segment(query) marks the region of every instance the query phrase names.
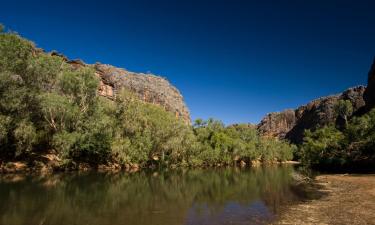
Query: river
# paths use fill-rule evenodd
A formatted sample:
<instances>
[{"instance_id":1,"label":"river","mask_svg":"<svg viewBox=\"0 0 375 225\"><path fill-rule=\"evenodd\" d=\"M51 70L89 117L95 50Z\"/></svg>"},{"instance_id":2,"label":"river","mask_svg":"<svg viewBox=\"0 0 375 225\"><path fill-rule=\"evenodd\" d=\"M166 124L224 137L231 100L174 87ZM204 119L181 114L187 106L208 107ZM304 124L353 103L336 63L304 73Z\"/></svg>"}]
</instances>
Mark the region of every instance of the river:
<instances>
[{"instance_id":1,"label":"river","mask_svg":"<svg viewBox=\"0 0 375 225\"><path fill-rule=\"evenodd\" d=\"M239 168L189 170L153 171L143 171L135 173L63 173L48 175L0 175L0 225L42 225L46 224L57 225L82 225L86 224L95 225L217 225L229 225L266 224L274 220L283 206L297 197L291 189L293 166L272 166L266 167L239 169Z\"/></svg>"}]
</instances>

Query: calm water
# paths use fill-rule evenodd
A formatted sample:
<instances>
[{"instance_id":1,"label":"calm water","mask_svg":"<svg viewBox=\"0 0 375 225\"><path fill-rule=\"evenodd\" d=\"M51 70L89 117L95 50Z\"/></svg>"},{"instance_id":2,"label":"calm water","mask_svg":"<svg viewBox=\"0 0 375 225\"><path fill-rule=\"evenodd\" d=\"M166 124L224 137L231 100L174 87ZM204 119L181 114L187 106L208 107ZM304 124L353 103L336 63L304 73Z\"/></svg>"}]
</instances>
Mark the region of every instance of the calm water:
<instances>
[{"instance_id":1,"label":"calm water","mask_svg":"<svg viewBox=\"0 0 375 225\"><path fill-rule=\"evenodd\" d=\"M43 177L38 176L0 175L0 224L5 225L23 224L34 225L48 224L59 225L87 224L94 225L194 225L230 225L265 224L273 220L283 204L295 197L290 186L293 167L272 167L253 169L223 169L158 172L142 172L131 174L110 174L96 173L80 174L76 173L51 175Z\"/></svg>"}]
</instances>

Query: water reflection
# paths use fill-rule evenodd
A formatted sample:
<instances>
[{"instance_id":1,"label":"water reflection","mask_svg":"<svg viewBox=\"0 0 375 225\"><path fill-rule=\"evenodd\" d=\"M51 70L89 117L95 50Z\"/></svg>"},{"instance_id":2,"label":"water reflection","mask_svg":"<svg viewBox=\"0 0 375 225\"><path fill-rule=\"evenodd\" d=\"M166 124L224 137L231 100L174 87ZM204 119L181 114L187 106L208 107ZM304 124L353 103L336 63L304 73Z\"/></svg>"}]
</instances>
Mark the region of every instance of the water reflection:
<instances>
[{"instance_id":1,"label":"water reflection","mask_svg":"<svg viewBox=\"0 0 375 225\"><path fill-rule=\"evenodd\" d=\"M108 224L115 225L119 224L132 225L204 225L245 224L263 224L271 221L280 208L280 205L294 197L293 193L290 191L291 173L293 169L289 167L268 167L253 169L227 169L197 170L158 172L143 172L131 174L102 174L98 173L80 174L59 174L43 177L14 175L10 176L0 176L0 224L12 225L19 224L94 224L102 225Z\"/></svg>"}]
</instances>

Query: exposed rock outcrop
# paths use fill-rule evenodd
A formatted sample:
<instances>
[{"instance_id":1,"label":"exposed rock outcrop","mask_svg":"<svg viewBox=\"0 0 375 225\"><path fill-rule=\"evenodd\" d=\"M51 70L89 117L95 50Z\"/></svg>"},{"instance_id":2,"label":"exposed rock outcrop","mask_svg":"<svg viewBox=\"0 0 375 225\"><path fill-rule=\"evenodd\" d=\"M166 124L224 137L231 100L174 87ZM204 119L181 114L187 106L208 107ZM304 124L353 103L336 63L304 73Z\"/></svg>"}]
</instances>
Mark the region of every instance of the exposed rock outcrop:
<instances>
[{"instance_id":1,"label":"exposed rock outcrop","mask_svg":"<svg viewBox=\"0 0 375 225\"><path fill-rule=\"evenodd\" d=\"M189 112L179 91L164 78L150 74L136 73L114 67L109 65L100 64L96 63L95 68L98 75L101 79L99 94L112 98L115 96L117 91L122 88L126 88L131 91L137 94L141 100L162 106L166 110L174 113L176 117L181 118L188 123L190 123L190 117Z\"/></svg>"},{"instance_id":2,"label":"exposed rock outcrop","mask_svg":"<svg viewBox=\"0 0 375 225\"><path fill-rule=\"evenodd\" d=\"M289 109L282 112L275 112L267 114L258 125L258 130L262 135L267 136L283 138L285 138L286 134L295 126L296 122L296 115L295 110Z\"/></svg>"},{"instance_id":3,"label":"exposed rock outcrop","mask_svg":"<svg viewBox=\"0 0 375 225\"><path fill-rule=\"evenodd\" d=\"M368 85L366 90L364 94L364 99L366 103L366 109L367 111L374 107L375 105L375 59L374 57L374 61L370 70L368 74Z\"/></svg>"},{"instance_id":4,"label":"exposed rock outcrop","mask_svg":"<svg viewBox=\"0 0 375 225\"><path fill-rule=\"evenodd\" d=\"M68 63L75 67L93 66L96 70L96 74L100 79L98 94L113 100L120 89L125 88L137 94L140 99L146 102L162 106L165 110L173 113L177 117L183 119L184 123L190 124L191 122L190 115L187 107L180 92L164 78L152 74L134 73L121 68L117 68L113 66L104 64L97 63L94 65L89 65L80 60L68 60L63 56L57 53L51 53L67 60Z\"/></svg>"},{"instance_id":5,"label":"exposed rock outcrop","mask_svg":"<svg viewBox=\"0 0 375 225\"><path fill-rule=\"evenodd\" d=\"M351 101L354 112L365 106L365 102L363 98L365 90L365 86L358 86L347 90L341 94L324 97L314 100L309 103L294 110L287 110L282 112L269 114L258 124L258 130L262 135L288 139L289 140L294 143L301 143L303 139L303 134L306 129L314 130L319 127L336 122L337 118L334 111L334 107L340 99Z\"/></svg>"},{"instance_id":6,"label":"exposed rock outcrop","mask_svg":"<svg viewBox=\"0 0 375 225\"><path fill-rule=\"evenodd\" d=\"M375 107L375 58L368 74L368 84L367 88L363 86L354 87L347 90L341 94L320 98L311 102L304 106L302 106L295 110L288 110L277 113L271 113L264 117L258 125L258 131L263 135L289 139L294 143L301 143L303 140L303 134L306 129L314 130L319 127L332 123L340 124L340 118L337 117L334 112L334 107L340 99L349 100L352 104L354 113L352 115L362 115Z\"/></svg>"}]
</instances>

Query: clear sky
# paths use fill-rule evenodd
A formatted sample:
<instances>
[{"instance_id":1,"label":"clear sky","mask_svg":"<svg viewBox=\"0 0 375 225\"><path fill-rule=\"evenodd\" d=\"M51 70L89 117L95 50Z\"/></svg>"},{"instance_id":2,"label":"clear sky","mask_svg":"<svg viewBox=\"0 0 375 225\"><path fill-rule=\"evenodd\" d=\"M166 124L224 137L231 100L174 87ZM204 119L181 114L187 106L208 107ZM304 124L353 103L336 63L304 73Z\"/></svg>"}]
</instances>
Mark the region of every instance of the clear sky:
<instances>
[{"instance_id":1,"label":"clear sky","mask_svg":"<svg viewBox=\"0 0 375 225\"><path fill-rule=\"evenodd\" d=\"M187 0L81 1L30 1L6 0L0 2L0 22L23 36L36 42L38 46L47 50L56 50L73 59L79 58L89 63L102 62L138 72L151 72L165 77L181 91L191 112L192 119L213 117L222 120L226 123L247 122L257 123L266 113L296 107L318 97L340 92L349 87L366 83L368 70L375 54L375 1L371 0L303 0L248 1L232 0Z\"/></svg>"}]
</instances>

